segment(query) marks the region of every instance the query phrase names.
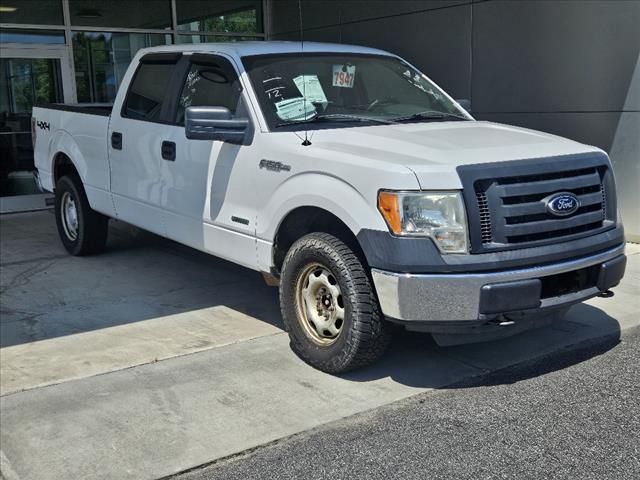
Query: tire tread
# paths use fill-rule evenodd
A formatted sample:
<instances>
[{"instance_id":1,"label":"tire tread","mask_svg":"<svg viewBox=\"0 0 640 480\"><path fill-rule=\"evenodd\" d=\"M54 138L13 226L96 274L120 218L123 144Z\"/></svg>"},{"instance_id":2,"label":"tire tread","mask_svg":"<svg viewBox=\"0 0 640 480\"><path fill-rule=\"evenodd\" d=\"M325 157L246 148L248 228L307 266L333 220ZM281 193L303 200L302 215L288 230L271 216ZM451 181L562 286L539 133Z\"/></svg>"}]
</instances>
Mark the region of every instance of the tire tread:
<instances>
[{"instance_id":1,"label":"tire tread","mask_svg":"<svg viewBox=\"0 0 640 480\"><path fill-rule=\"evenodd\" d=\"M391 339L391 326L383 319L368 273L356 255L344 242L330 234L318 232L306 235L293 244L285 258L283 265L283 282L280 289L280 300L285 326L290 336L292 349L306 361L316 368L329 373L342 373L369 365L382 356L388 347ZM338 354L325 361L321 361L308 354L306 345L292 334L291 322L298 322L297 318L289 318L287 311L287 304L293 297L290 291L290 285L284 285L284 277L289 277L287 270L293 259L310 251L330 258L341 270L333 273L342 277L348 284L352 292L350 303L352 307L351 316L352 322L350 331L345 346Z\"/></svg>"},{"instance_id":2,"label":"tire tread","mask_svg":"<svg viewBox=\"0 0 640 480\"><path fill-rule=\"evenodd\" d=\"M55 211L57 227L62 243L70 254L76 256L81 256L99 253L104 250L108 234L108 218L92 209L89 203L80 177L76 174L62 176L56 183ZM61 204L61 196L64 191L69 191L76 200L79 219L81 225L79 231L77 240L74 242L67 238L62 225Z\"/></svg>"}]
</instances>

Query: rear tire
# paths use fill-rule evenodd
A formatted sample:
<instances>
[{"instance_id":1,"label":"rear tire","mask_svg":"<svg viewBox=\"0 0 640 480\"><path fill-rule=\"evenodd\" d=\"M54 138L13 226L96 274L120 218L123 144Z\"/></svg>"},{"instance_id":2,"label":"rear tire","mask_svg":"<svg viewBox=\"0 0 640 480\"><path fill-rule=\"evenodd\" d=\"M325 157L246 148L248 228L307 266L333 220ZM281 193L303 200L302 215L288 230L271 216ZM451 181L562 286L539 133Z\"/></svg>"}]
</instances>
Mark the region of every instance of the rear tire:
<instances>
[{"instance_id":1,"label":"rear tire","mask_svg":"<svg viewBox=\"0 0 640 480\"><path fill-rule=\"evenodd\" d=\"M312 233L296 241L287 253L283 264L280 291L280 302L283 319L293 351L307 363L325 372L333 374L342 373L371 364L384 354L390 342L392 326L383 318L367 272L359 259L350 248L337 238L325 233Z\"/></svg>"},{"instance_id":2,"label":"rear tire","mask_svg":"<svg viewBox=\"0 0 640 480\"><path fill-rule=\"evenodd\" d=\"M92 210L89 204L80 178L76 175L66 175L57 180L55 192L55 214L57 227L60 238L65 248L71 255L78 256L100 253L104 248L106 243L108 230L108 217Z\"/></svg>"}]
</instances>

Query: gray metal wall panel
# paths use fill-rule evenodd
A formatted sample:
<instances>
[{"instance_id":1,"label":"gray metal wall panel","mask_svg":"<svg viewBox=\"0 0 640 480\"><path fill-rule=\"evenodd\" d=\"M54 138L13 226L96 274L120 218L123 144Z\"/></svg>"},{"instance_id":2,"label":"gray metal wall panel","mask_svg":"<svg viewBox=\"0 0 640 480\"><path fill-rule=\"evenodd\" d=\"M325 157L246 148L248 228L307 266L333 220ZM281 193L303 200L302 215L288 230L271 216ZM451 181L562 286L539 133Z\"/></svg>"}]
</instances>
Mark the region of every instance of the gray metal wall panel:
<instances>
[{"instance_id":1,"label":"gray metal wall panel","mask_svg":"<svg viewBox=\"0 0 640 480\"><path fill-rule=\"evenodd\" d=\"M342 42L376 47L396 53L419 67L436 82L446 88L451 95L458 98L470 98L470 53L471 31L471 5L417 13L409 15L387 17L342 27ZM456 24L456 29L450 26Z\"/></svg>"},{"instance_id":2,"label":"gray metal wall panel","mask_svg":"<svg viewBox=\"0 0 640 480\"><path fill-rule=\"evenodd\" d=\"M640 112L623 112L620 118L610 151L610 155L616 174L617 187L620 200L620 210L625 226L627 238L636 242L640 242Z\"/></svg>"},{"instance_id":3,"label":"gray metal wall panel","mask_svg":"<svg viewBox=\"0 0 640 480\"><path fill-rule=\"evenodd\" d=\"M318 27L335 26L343 23L358 22L378 18L408 14L421 11L439 9L462 4L470 3L470 0L318 0L302 0L303 22L305 28L313 29ZM276 34L292 33L299 30L299 8L297 0L272 0L269 5L271 9L272 18L271 33Z\"/></svg>"},{"instance_id":4,"label":"gray metal wall panel","mask_svg":"<svg viewBox=\"0 0 640 480\"><path fill-rule=\"evenodd\" d=\"M322 27L330 25L338 25L340 22L340 1L314 0L302 0L303 14L303 23L306 28L313 28ZM286 0L272 0L267 8L270 8L271 33L276 34L295 32L299 30L299 12L298 1Z\"/></svg>"},{"instance_id":5,"label":"gray metal wall panel","mask_svg":"<svg viewBox=\"0 0 640 480\"><path fill-rule=\"evenodd\" d=\"M443 8L469 3L470 0L363 0L343 0L340 2L341 8L341 18L342 22L350 22L410 13L427 10L431 10Z\"/></svg>"},{"instance_id":6,"label":"gray metal wall panel","mask_svg":"<svg viewBox=\"0 0 640 480\"><path fill-rule=\"evenodd\" d=\"M330 27L327 27L304 30L304 39L307 41L326 42L333 43L341 43L341 30L340 26L334 26ZM272 38L273 40L300 41L300 32L288 32L286 33L273 34Z\"/></svg>"},{"instance_id":7,"label":"gray metal wall panel","mask_svg":"<svg viewBox=\"0 0 640 480\"><path fill-rule=\"evenodd\" d=\"M633 71L640 47L640 1L576 1L495 0L474 5L473 72L474 110L485 112L607 111L621 111L631 83ZM628 106L636 110L640 109L640 99L636 99L635 105Z\"/></svg>"}]
</instances>

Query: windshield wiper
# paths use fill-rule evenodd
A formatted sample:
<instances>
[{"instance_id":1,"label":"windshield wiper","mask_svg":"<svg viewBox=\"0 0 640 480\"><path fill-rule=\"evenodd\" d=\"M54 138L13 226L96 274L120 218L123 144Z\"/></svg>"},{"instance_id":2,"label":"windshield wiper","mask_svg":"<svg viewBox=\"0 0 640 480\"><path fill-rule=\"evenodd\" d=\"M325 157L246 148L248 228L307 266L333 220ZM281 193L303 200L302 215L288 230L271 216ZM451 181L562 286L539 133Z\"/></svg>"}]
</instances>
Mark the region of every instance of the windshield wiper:
<instances>
[{"instance_id":1,"label":"windshield wiper","mask_svg":"<svg viewBox=\"0 0 640 480\"><path fill-rule=\"evenodd\" d=\"M419 112L409 115L398 117L391 119L395 122L399 122L411 120L443 120L449 118L453 118L461 120L468 120L470 119L460 114L430 110L427 111Z\"/></svg>"},{"instance_id":2,"label":"windshield wiper","mask_svg":"<svg viewBox=\"0 0 640 480\"><path fill-rule=\"evenodd\" d=\"M298 120L278 123L275 127L281 127L293 125L318 122L343 121L371 122L385 124L391 124L395 123L394 121L364 116L345 114L320 114L322 115L317 115L312 118L305 120Z\"/></svg>"}]
</instances>

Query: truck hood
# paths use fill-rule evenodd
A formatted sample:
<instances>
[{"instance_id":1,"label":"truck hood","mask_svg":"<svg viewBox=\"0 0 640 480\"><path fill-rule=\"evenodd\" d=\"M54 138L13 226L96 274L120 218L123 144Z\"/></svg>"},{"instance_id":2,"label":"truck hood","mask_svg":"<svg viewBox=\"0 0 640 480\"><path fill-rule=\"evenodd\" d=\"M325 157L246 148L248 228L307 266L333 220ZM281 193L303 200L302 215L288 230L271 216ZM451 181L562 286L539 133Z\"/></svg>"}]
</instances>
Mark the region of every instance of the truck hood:
<instances>
[{"instance_id":1,"label":"truck hood","mask_svg":"<svg viewBox=\"0 0 640 480\"><path fill-rule=\"evenodd\" d=\"M337 154L362 157L370 160L402 165L413 171L422 189L455 188L462 187L455 168L461 165L547 157L590 152L598 149L557 136L527 129L482 121L459 122L418 123L393 125L383 125L314 131L312 139L315 147L324 150L335 159Z\"/></svg>"}]
</instances>

